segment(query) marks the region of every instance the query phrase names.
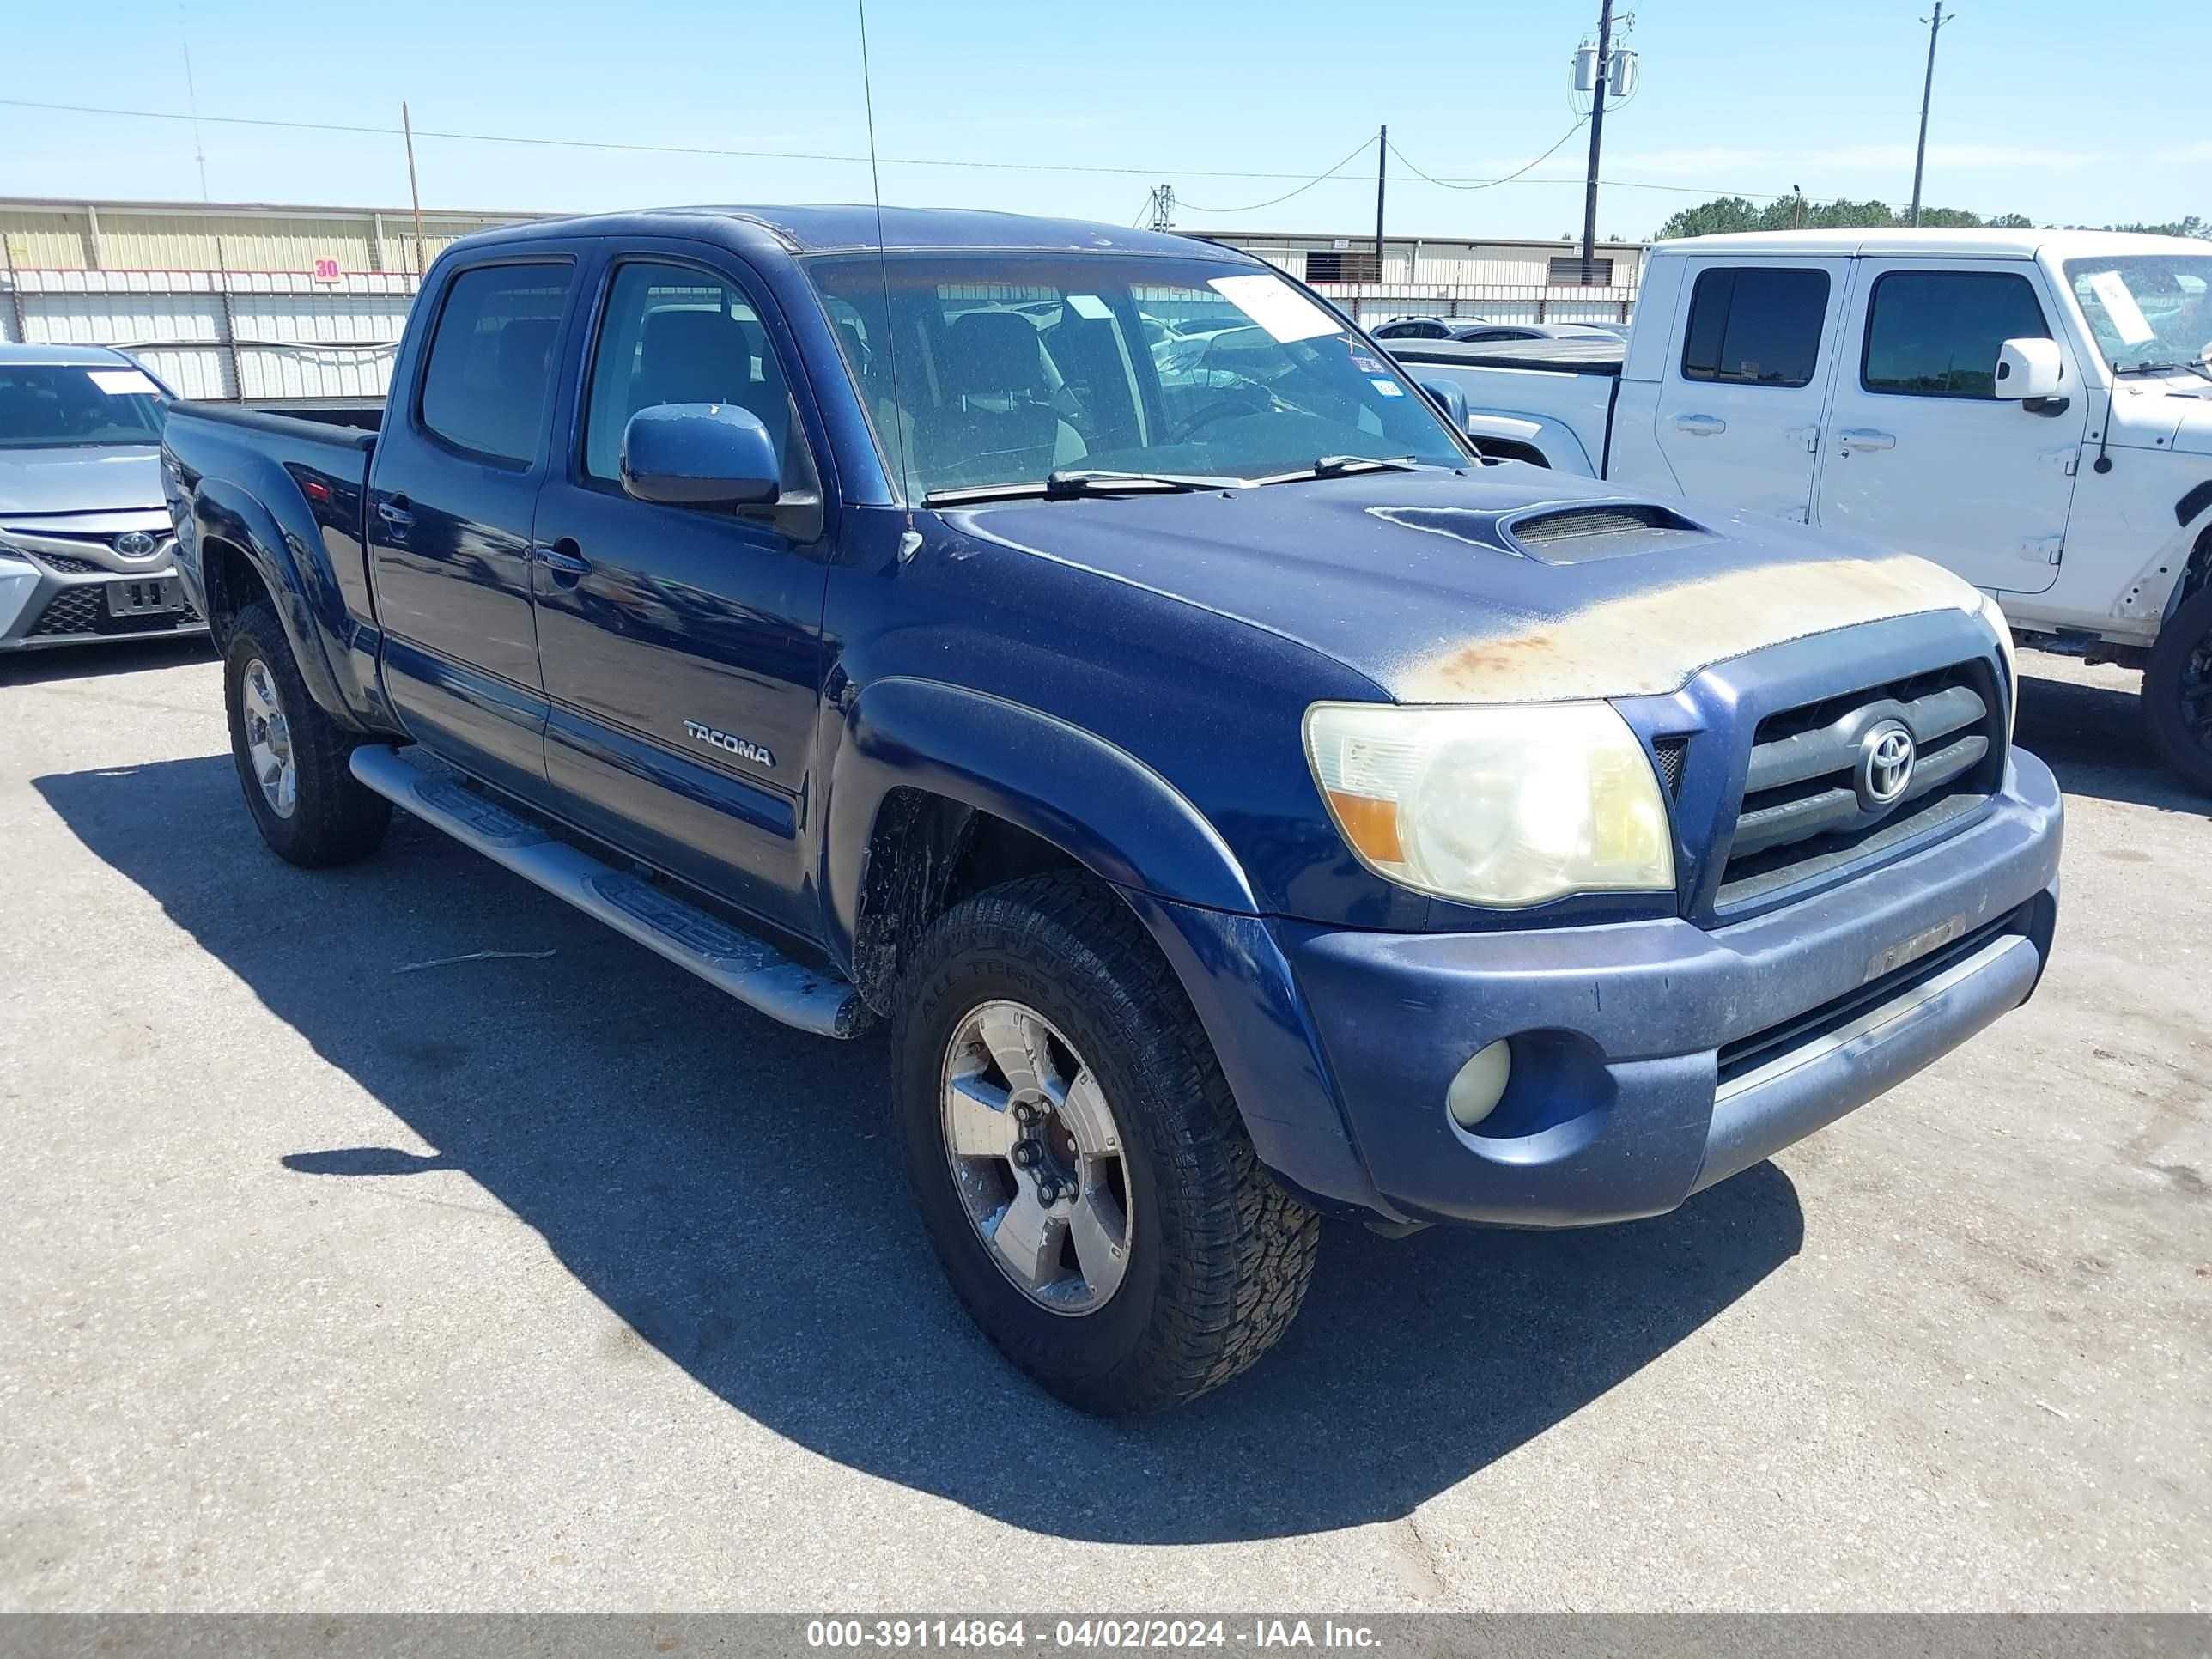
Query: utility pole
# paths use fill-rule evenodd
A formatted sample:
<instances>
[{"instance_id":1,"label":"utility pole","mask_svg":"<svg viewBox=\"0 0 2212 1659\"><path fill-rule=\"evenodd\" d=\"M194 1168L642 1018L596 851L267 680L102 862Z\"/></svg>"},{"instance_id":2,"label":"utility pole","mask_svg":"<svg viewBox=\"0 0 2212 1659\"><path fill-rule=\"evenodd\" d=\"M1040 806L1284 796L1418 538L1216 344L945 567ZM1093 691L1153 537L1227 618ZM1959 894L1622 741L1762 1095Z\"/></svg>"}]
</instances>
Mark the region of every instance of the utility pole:
<instances>
[{"instance_id":1,"label":"utility pole","mask_svg":"<svg viewBox=\"0 0 2212 1659\"><path fill-rule=\"evenodd\" d=\"M1595 69L1594 95L1586 183L1585 213L1581 256L1583 283L1588 285L1593 267L1603 120L1607 88L1607 76L1613 17L1613 0L1602 0Z\"/></svg>"},{"instance_id":2,"label":"utility pole","mask_svg":"<svg viewBox=\"0 0 2212 1659\"><path fill-rule=\"evenodd\" d=\"M1379 129L1378 142L1376 213L1374 246L1376 280L1378 283L1382 280L1384 246L1384 208L1387 161L1389 147L1387 124Z\"/></svg>"},{"instance_id":3,"label":"utility pole","mask_svg":"<svg viewBox=\"0 0 2212 1659\"><path fill-rule=\"evenodd\" d=\"M1164 183L1152 187L1150 208L1150 228L1158 231L1172 230L1176 207L1174 188L1171 184Z\"/></svg>"},{"instance_id":4,"label":"utility pole","mask_svg":"<svg viewBox=\"0 0 2212 1659\"><path fill-rule=\"evenodd\" d=\"M1947 20L1942 0L1936 0L1932 17L1921 20L1929 24L1929 39L1912 190L1910 223L1917 228L1921 222L1923 184L1934 69L1940 32L1947 21L1955 21L1955 12Z\"/></svg>"},{"instance_id":5,"label":"utility pole","mask_svg":"<svg viewBox=\"0 0 2212 1659\"><path fill-rule=\"evenodd\" d=\"M411 119L407 103L403 100L403 124L415 230L415 273L419 282L424 271L424 246L422 222L411 134Z\"/></svg>"}]
</instances>

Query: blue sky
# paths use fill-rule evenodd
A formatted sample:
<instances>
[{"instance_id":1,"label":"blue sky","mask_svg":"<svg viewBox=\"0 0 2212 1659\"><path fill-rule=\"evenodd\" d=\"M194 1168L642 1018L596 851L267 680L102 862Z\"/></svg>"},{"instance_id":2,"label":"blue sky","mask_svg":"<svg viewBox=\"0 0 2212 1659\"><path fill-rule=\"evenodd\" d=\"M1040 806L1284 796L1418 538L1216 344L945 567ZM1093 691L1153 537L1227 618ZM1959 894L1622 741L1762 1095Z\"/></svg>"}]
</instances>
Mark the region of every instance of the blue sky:
<instances>
[{"instance_id":1,"label":"blue sky","mask_svg":"<svg viewBox=\"0 0 2212 1659\"><path fill-rule=\"evenodd\" d=\"M1374 157L1285 203L1237 214L1330 167L1383 121L1411 163L1448 179L1489 179L1522 166L1569 131L1568 54L1595 21L1596 0L1498 3L1064 6L875 0L870 8L878 147L886 159L1032 164L1032 169L886 164L885 199L1133 220L1154 181L1176 185L1186 228L1371 230ZM775 151L865 153L857 33L851 3L475 3L255 4L234 0L106 0L21 7L9 21L4 97L178 112L187 106L181 43L187 28L202 113L386 127L407 98L418 129ZM1674 208L1723 191L1908 199L1925 40L1923 0L1652 0L1633 9L1644 82L1634 101L1608 115L1601 234L1647 234ZM2201 0L1969 0L1943 36L1926 195L1930 203L2072 223L2212 216L2212 132L2178 78L2212 63L2212 6ZM583 210L642 204L866 199L866 167L849 162L613 153L417 138L424 205ZM192 131L182 124L0 107L0 195L199 199ZM205 125L201 134L211 199L382 205L406 201L404 159L396 137ZM1585 137L1576 136L1525 182L1468 192L1419 183L1393 159L1389 226L1403 234L1556 236L1579 226Z\"/></svg>"}]
</instances>

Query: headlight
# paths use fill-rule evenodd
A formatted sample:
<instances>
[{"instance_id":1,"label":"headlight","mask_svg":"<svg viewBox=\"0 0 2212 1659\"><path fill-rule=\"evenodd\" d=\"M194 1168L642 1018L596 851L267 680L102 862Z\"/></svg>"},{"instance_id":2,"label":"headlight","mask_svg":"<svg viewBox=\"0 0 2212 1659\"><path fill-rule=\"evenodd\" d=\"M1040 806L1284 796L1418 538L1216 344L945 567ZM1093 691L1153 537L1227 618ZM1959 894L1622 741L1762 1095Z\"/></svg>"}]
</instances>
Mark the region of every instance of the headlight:
<instances>
[{"instance_id":1,"label":"headlight","mask_svg":"<svg viewBox=\"0 0 2212 1659\"><path fill-rule=\"evenodd\" d=\"M1309 708L1304 728L1310 761L1332 817L1348 846L1368 868L1394 883L1444 897L1492 907L1519 907L1583 890L1669 890L1675 882L1667 810L1657 778L1644 750L1618 713L1603 702L1456 708L1322 702Z\"/></svg>"},{"instance_id":2,"label":"headlight","mask_svg":"<svg viewBox=\"0 0 2212 1659\"><path fill-rule=\"evenodd\" d=\"M2004 663L2007 683L2005 688L2008 717L2008 743L2009 747L2015 723L2019 695L2019 677L2014 642L2010 626L1997 600L1984 593L1980 599L1979 614L1995 634Z\"/></svg>"}]
</instances>

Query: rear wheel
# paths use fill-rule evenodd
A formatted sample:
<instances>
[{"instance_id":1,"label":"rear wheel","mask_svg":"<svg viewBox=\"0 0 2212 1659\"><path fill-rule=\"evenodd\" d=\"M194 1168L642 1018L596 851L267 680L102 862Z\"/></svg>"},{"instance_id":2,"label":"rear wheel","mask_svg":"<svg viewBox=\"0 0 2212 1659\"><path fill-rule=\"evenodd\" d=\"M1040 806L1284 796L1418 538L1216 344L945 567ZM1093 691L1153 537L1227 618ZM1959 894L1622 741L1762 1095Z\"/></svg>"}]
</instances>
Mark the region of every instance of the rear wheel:
<instances>
[{"instance_id":1,"label":"rear wheel","mask_svg":"<svg viewBox=\"0 0 2212 1659\"><path fill-rule=\"evenodd\" d=\"M1191 1399L1243 1370L1278 1340L1300 1306L1315 1259L1319 1220L1261 1169L1225 1082L1177 982L1116 895L1088 879L1055 875L1007 884L954 906L925 936L902 991L893 1035L898 1115L915 1200L954 1289L984 1333L1019 1367L1068 1404L1103 1415L1156 1410Z\"/></svg>"},{"instance_id":2,"label":"rear wheel","mask_svg":"<svg viewBox=\"0 0 2212 1659\"><path fill-rule=\"evenodd\" d=\"M246 804L264 840L280 857L307 868L352 862L377 849L389 827L392 804L360 784L351 775L348 761L356 740L327 716L308 695L280 623L266 604L243 609L232 625L226 652L225 692L234 754Z\"/></svg>"},{"instance_id":3,"label":"rear wheel","mask_svg":"<svg viewBox=\"0 0 2212 1659\"><path fill-rule=\"evenodd\" d=\"M2212 586L2206 586L2182 605L2171 617L2153 647L2142 685L2142 698L2152 730L2168 766L2194 789L2212 794Z\"/></svg>"}]
</instances>

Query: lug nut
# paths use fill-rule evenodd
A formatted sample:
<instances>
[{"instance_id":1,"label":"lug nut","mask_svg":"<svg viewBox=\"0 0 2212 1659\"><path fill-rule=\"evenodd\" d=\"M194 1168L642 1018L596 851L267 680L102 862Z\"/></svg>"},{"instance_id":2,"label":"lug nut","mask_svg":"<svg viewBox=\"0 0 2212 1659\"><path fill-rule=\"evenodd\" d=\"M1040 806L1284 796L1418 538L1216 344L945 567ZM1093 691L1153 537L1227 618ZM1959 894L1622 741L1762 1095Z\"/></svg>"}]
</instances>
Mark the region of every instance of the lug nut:
<instances>
[{"instance_id":1,"label":"lug nut","mask_svg":"<svg viewBox=\"0 0 2212 1659\"><path fill-rule=\"evenodd\" d=\"M1025 1169L1033 1168L1042 1160L1042 1148L1037 1141L1025 1139L1017 1142L1011 1152L1012 1161L1018 1167Z\"/></svg>"},{"instance_id":2,"label":"lug nut","mask_svg":"<svg viewBox=\"0 0 2212 1659\"><path fill-rule=\"evenodd\" d=\"M1024 1126L1033 1125L1037 1121L1040 1115L1037 1109L1033 1104L1025 1102L1014 1106L1014 1115L1018 1122Z\"/></svg>"}]
</instances>

